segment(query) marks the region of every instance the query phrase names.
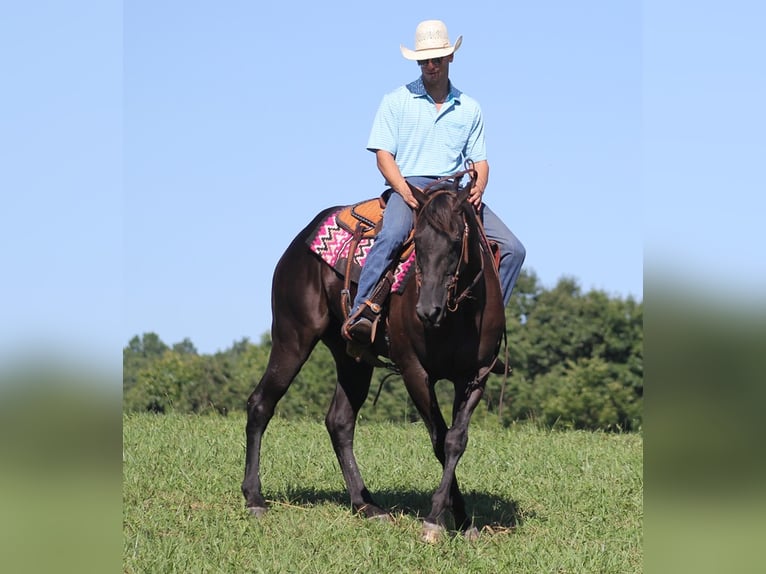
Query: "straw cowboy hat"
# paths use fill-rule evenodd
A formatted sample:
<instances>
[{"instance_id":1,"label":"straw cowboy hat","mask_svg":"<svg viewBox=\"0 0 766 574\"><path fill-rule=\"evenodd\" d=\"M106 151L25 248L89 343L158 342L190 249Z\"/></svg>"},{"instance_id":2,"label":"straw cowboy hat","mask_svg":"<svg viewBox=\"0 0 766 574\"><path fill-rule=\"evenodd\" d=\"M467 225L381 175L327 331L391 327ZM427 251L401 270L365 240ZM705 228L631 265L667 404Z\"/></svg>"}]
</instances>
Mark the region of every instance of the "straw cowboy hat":
<instances>
[{"instance_id":1,"label":"straw cowboy hat","mask_svg":"<svg viewBox=\"0 0 766 574\"><path fill-rule=\"evenodd\" d=\"M428 20L422 22L417 26L415 36L415 49L411 50L400 44L402 55L409 60L424 60L434 58L438 58L451 55L458 50L462 42L462 36L458 37L454 45L450 45L446 24L439 20Z\"/></svg>"}]
</instances>

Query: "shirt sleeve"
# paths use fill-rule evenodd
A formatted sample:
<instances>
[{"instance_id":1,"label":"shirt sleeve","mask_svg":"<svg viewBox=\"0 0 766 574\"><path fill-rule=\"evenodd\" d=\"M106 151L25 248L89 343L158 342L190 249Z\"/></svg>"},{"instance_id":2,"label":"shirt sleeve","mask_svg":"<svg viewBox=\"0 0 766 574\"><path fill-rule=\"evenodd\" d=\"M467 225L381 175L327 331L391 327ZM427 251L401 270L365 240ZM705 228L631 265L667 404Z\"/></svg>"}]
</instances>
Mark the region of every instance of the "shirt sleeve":
<instances>
[{"instance_id":1,"label":"shirt sleeve","mask_svg":"<svg viewBox=\"0 0 766 574\"><path fill-rule=\"evenodd\" d=\"M382 150L387 151L396 157L398 136L398 114L394 102L393 94L389 94L384 96L379 106L374 119L367 145L367 149L370 151Z\"/></svg>"},{"instance_id":2,"label":"shirt sleeve","mask_svg":"<svg viewBox=\"0 0 766 574\"><path fill-rule=\"evenodd\" d=\"M472 125L464 151L465 157L476 162L486 160L487 156L484 129L484 125L483 116L480 108L477 103L473 118Z\"/></svg>"}]
</instances>

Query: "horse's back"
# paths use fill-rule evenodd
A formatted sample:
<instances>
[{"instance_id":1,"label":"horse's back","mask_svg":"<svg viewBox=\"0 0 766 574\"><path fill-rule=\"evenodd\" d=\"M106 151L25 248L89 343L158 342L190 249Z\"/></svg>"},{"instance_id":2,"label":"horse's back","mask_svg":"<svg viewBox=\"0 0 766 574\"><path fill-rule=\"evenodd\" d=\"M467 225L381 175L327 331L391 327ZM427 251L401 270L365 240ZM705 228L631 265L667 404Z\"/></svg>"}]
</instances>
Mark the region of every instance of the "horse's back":
<instances>
[{"instance_id":1,"label":"horse's back","mask_svg":"<svg viewBox=\"0 0 766 574\"><path fill-rule=\"evenodd\" d=\"M339 302L342 282L332 268L311 251L307 242L320 223L340 208L337 206L324 209L298 233L283 253L276 266L272 282L272 312L275 326L278 321L290 324L292 329L298 324L304 324L320 331L328 325L331 319L330 315L337 312L338 303L331 300L335 297Z\"/></svg>"},{"instance_id":2,"label":"horse's back","mask_svg":"<svg viewBox=\"0 0 766 574\"><path fill-rule=\"evenodd\" d=\"M295 237L286 250L283 256L284 257L289 253L296 250L299 244L306 246L308 239L316 230L321 223L327 219L330 215L339 211L344 206L334 206L326 208L318 213Z\"/></svg>"}]
</instances>

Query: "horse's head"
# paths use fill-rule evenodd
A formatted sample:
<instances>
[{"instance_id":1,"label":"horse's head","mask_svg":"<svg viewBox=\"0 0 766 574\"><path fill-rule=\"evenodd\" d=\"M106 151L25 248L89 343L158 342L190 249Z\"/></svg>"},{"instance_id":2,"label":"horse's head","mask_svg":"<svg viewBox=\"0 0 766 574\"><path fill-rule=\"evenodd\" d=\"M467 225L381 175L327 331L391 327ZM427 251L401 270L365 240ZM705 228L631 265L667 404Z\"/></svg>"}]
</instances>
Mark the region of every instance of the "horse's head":
<instances>
[{"instance_id":1,"label":"horse's head","mask_svg":"<svg viewBox=\"0 0 766 574\"><path fill-rule=\"evenodd\" d=\"M470 193L470 185L460 191L439 190L426 195L413 188L413 193L420 203L416 216L415 233L417 283L419 288L416 312L426 328L438 327L444 318L451 299L455 296L459 274L467 262L469 210L474 209L467 200Z\"/></svg>"}]
</instances>

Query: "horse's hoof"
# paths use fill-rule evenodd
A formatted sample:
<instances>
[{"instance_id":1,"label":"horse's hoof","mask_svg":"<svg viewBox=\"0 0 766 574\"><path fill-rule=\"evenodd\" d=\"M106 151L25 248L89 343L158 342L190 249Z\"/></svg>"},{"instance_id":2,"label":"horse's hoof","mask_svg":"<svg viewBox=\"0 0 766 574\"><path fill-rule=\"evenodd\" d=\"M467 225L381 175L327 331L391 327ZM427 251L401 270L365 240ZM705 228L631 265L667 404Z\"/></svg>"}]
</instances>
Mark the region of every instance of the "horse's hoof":
<instances>
[{"instance_id":1,"label":"horse's hoof","mask_svg":"<svg viewBox=\"0 0 766 574\"><path fill-rule=\"evenodd\" d=\"M445 531L445 528L439 525L431 523L424 522L423 526L422 535L421 537L423 542L431 544L438 543L442 536Z\"/></svg>"},{"instance_id":2,"label":"horse's hoof","mask_svg":"<svg viewBox=\"0 0 766 574\"><path fill-rule=\"evenodd\" d=\"M260 507L252 506L247 508L250 515L256 518L261 518L267 513L268 509L267 507Z\"/></svg>"},{"instance_id":3,"label":"horse's hoof","mask_svg":"<svg viewBox=\"0 0 766 574\"><path fill-rule=\"evenodd\" d=\"M392 521L391 515L383 509L373 504L364 504L353 509L358 515L368 519L375 519L385 521Z\"/></svg>"},{"instance_id":4,"label":"horse's hoof","mask_svg":"<svg viewBox=\"0 0 766 574\"><path fill-rule=\"evenodd\" d=\"M475 541L479 539L480 533L478 529L474 525L463 532L463 536L466 540L471 542Z\"/></svg>"}]
</instances>

